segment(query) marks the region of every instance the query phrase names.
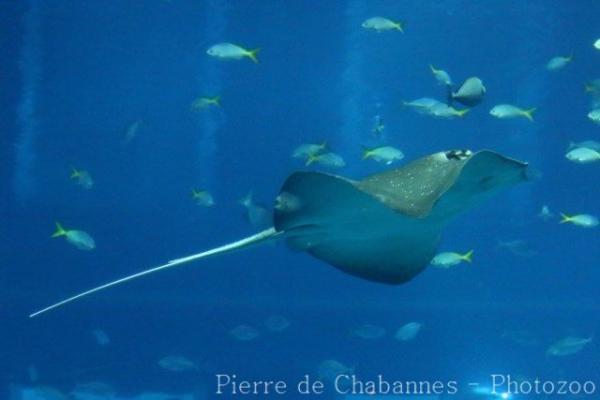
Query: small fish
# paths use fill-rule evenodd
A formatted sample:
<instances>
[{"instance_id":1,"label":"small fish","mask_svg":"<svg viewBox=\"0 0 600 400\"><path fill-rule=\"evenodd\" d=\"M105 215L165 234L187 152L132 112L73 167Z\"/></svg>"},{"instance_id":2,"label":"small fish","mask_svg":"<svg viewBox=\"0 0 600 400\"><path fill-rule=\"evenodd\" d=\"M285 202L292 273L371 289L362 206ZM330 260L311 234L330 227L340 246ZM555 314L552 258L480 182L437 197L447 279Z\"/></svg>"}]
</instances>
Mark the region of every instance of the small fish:
<instances>
[{"instance_id":1,"label":"small fish","mask_svg":"<svg viewBox=\"0 0 600 400\"><path fill-rule=\"evenodd\" d=\"M95 249L95 242L93 238L87 233L83 231L77 230L66 230L56 221L56 230L51 237L55 238L63 236L65 237L67 241L79 249L88 251Z\"/></svg>"},{"instance_id":2,"label":"small fish","mask_svg":"<svg viewBox=\"0 0 600 400\"><path fill-rule=\"evenodd\" d=\"M35 365L34 366L33 364L28 366L27 371L28 377L30 382L33 383L37 382L39 379L39 374L37 369Z\"/></svg>"},{"instance_id":3,"label":"small fish","mask_svg":"<svg viewBox=\"0 0 600 400\"><path fill-rule=\"evenodd\" d=\"M386 332L385 328L379 326L368 324L364 324L352 330L352 334L357 337L363 339L368 340L372 340L379 339L385 336Z\"/></svg>"},{"instance_id":4,"label":"small fish","mask_svg":"<svg viewBox=\"0 0 600 400\"><path fill-rule=\"evenodd\" d=\"M536 335L531 332L527 330L505 330L502 334L502 338L507 339L521 346L528 346L526 347L535 346L539 346L540 342Z\"/></svg>"},{"instance_id":5,"label":"small fish","mask_svg":"<svg viewBox=\"0 0 600 400\"><path fill-rule=\"evenodd\" d=\"M92 331L92 333L96 341L99 346L106 346L110 344L110 339L106 332L100 329L96 329Z\"/></svg>"},{"instance_id":6,"label":"small fish","mask_svg":"<svg viewBox=\"0 0 600 400\"><path fill-rule=\"evenodd\" d=\"M402 105L415 109L417 112L426 113L432 108L441 105L446 105L438 100L431 98L425 97L421 98L411 101L404 101Z\"/></svg>"},{"instance_id":7,"label":"small fish","mask_svg":"<svg viewBox=\"0 0 600 400\"><path fill-rule=\"evenodd\" d=\"M182 356L166 356L158 361L158 365L162 368L169 371L174 372L181 372L194 370L198 370L198 366L192 361Z\"/></svg>"},{"instance_id":8,"label":"small fish","mask_svg":"<svg viewBox=\"0 0 600 400\"><path fill-rule=\"evenodd\" d=\"M466 79L457 92L450 91L449 96L449 103L455 100L466 106L471 107L481 103L486 92L486 89L481 79L476 77L471 77Z\"/></svg>"},{"instance_id":9,"label":"small fish","mask_svg":"<svg viewBox=\"0 0 600 400\"><path fill-rule=\"evenodd\" d=\"M537 216L543 220L545 220L545 221L555 217L556 216L552 213L547 205L543 205L540 211Z\"/></svg>"},{"instance_id":10,"label":"small fish","mask_svg":"<svg viewBox=\"0 0 600 400\"><path fill-rule=\"evenodd\" d=\"M418 335L422 328L423 324L419 322L411 322L404 325L398 329L394 336L395 339L399 341L409 341L414 339Z\"/></svg>"},{"instance_id":11,"label":"small fish","mask_svg":"<svg viewBox=\"0 0 600 400\"><path fill-rule=\"evenodd\" d=\"M559 70L563 68L572 61L573 56L571 55L567 57L563 56L558 56L551 59L550 59L546 65L546 69L550 71L555 71Z\"/></svg>"},{"instance_id":12,"label":"small fish","mask_svg":"<svg viewBox=\"0 0 600 400\"><path fill-rule=\"evenodd\" d=\"M600 93L600 79L595 79L591 81L586 83L585 82L584 88L586 93L593 94L591 95L596 95Z\"/></svg>"},{"instance_id":13,"label":"small fish","mask_svg":"<svg viewBox=\"0 0 600 400\"><path fill-rule=\"evenodd\" d=\"M246 215L247 219L253 226L258 227L265 227L269 225L271 220L271 214L266 208L261 206L254 203L253 198L253 193L249 192L246 196L239 201L240 205L244 206L246 210Z\"/></svg>"},{"instance_id":14,"label":"small fish","mask_svg":"<svg viewBox=\"0 0 600 400\"><path fill-rule=\"evenodd\" d=\"M85 170L79 170L73 167L72 168L72 172L69 178L76 181L76 184L80 186L85 189L90 189L94 186L94 182L89 172Z\"/></svg>"},{"instance_id":15,"label":"small fish","mask_svg":"<svg viewBox=\"0 0 600 400\"><path fill-rule=\"evenodd\" d=\"M461 118L465 116L470 110L469 108L460 110L446 104L440 103L428 109L427 112L428 114L438 118L452 119L456 117L460 117Z\"/></svg>"},{"instance_id":16,"label":"small fish","mask_svg":"<svg viewBox=\"0 0 600 400\"><path fill-rule=\"evenodd\" d=\"M565 156L568 160L573 162L580 163L588 163L595 162L600 160L600 152L586 147L577 147L567 152Z\"/></svg>"},{"instance_id":17,"label":"small fish","mask_svg":"<svg viewBox=\"0 0 600 400\"><path fill-rule=\"evenodd\" d=\"M328 167L337 168L343 168L346 164L344 160L341 156L337 154L332 152L309 156L305 163L306 167L315 163Z\"/></svg>"},{"instance_id":18,"label":"small fish","mask_svg":"<svg viewBox=\"0 0 600 400\"><path fill-rule=\"evenodd\" d=\"M257 339L259 336L259 331L251 326L242 324L230 330L229 333L233 338L239 341L251 341Z\"/></svg>"},{"instance_id":19,"label":"small fish","mask_svg":"<svg viewBox=\"0 0 600 400\"><path fill-rule=\"evenodd\" d=\"M288 329L291 323L288 319L282 316L278 315L272 315L266 319L264 324L267 329L272 332L278 333L282 332L287 329Z\"/></svg>"},{"instance_id":20,"label":"small fish","mask_svg":"<svg viewBox=\"0 0 600 400\"><path fill-rule=\"evenodd\" d=\"M207 50L207 54L214 57L224 60L239 60L245 57L250 58L254 63L258 63L257 53L261 50L258 48L252 50L248 50L240 46L230 43L225 42L223 43L219 43L212 46Z\"/></svg>"},{"instance_id":21,"label":"small fish","mask_svg":"<svg viewBox=\"0 0 600 400\"><path fill-rule=\"evenodd\" d=\"M194 111L200 111L208 108L212 106L220 107L221 105L220 101L221 97L222 96L215 96L213 97L199 97L195 100L193 101L191 105L191 109Z\"/></svg>"},{"instance_id":22,"label":"small fish","mask_svg":"<svg viewBox=\"0 0 600 400\"><path fill-rule=\"evenodd\" d=\"M597 39L594 43L594 47L598 50L600 50L600 39Z\"/></svg>"},{"instance_id":23,"label":"small fish","mask_svg":"<svg viewBox=\"0 0 600 400\"><path fill-rule=\"evenodd\" d=\"M597 86L589 83L585 83L587 84L584 84L584 92L592 95L596 95L600 94L600 87Z\"/></svg>"},{"instance_id":24,"label":"small fish","mask_svg":"<svg viewBox=\"0 0 600 400\"><path fill-rule=\"evenodd\" d=\"M547 348L546 354L552 356L565 356L574 354L579 352L591 342L593 338L585 338L569 336L555 342Z\"/></svg>"},{"instance_id":25,"label":"small fish","mask_svg":"<svg viewBox=\"0 0 600 400\"><path fill-rule=\"evenodd\" d=\"M311 144L313 143L306 144L299 145L293 152L291 157L295 158L305 159L311 156L315 156L324 152L327 148L327 142L323 142L319 144Z\"/></svg>"},{"instance_id":26,"label":"small fish","mask_svg":"<svg viewBox=\"0 0 600 400\"><path fill-rule=\"evenodd\" d=\"M470 263L472 262L472 258L473 250L471 250L464 254L452 252L445 252L437 254L431 261L431 265L441 268L449 268L453 266L457 265L464 261Z\"/></svg>"},{"instance_id":27,"label":"small fish","mask_svg":"<svg viewBox=\"0 0 600 400\"><path fill-rule=\"evenodd\" d=\"M429 65L432 73L438 82L438 83L443 85L450 86L453 84L451 79L449 75L446 71L440 69L436 69L433 65Z\"/></svg>"},{"instance_id":28,"label":"small fish","mask_svg":"<svg viewBox=\"0 0 600 400\"><path fill-rule=\"evenodd\" d=\"M600 152L600 142L592 140L584 140L586 141L576 142L570 142L568 146L568 150L571 150L575 148L586 148Z\"/></svg>"},{"instance_id":29,"label":"small fish","mask_svg":"<svg viewBox=\"0 0 600 400\"><path fill-rule=\"evenodd\" d=\"M396 161L400 160L404 158L403 152L396 148L389 146L380 146L382 147L370 148L372 149L366 148L363 150L362 159L372 159L379 162L389 165Z\"/></svg>"},{"instance_id":30,"label":"small fish","mask_svg":"<svg viewBox=\"0 0 600 400\"><path fill-rule=\"evenodd\" d=\"M397 30L404 33L403 26L403 22L395 22L389 19L382 17L373 17L364 21L361 26L366 29L370 29L374 30L379 33L379 32L391 30Z\"/></svg>"},{"instance_id":31,"label":"small fish","mask_svg":"<svg viewBox=\"0 0 600 400\"><path fill-rule=\"evenodd\" d=\"M327 382L334 382L338 376L345 374L354 374L354 368L347 366L341 362L333 359L323 360L318 366L317 371L318 378Z\"/></svg>"},{"instance_id":32,"label":"small fish","mask_svg":"<svg viewBox=\"0 0 600 400\"><path fill-rule=\"evenodd\" d=\"M515 256L522 257L531 257L536 255L537 251L533 249L527 241L521 240L516 240L504 241L498 240L496 248L501 249L505 249L509 252Z\"/></svg>"},{"instance_id":33,"label":"small fish","mask_svg":"<svg viewBox=\"0 0 600 400\"><path fill-rule=\"evenodd\" d=\"M561 213L561 219L559 223L562 224L567 223L571 223L577 226L588 228L592 228L598 226L599 222L598 218L592 215L588 214L579 214L571 216Z\"/></svg>"},{"instance_id":34,"label":"small fish","mask_svg":"<svg viewBox=\"0 0 600 400\"><path fill-rule=\"evenodd\" d=\"M600 107L589 112L587 116L588 116L589 119L595 123L600 124Z\"/></svg>"},{"instance_id":35,"label":"small fish","mask_svg":"<svg viewBox=\"0 0 600 400\"><path fill-rule=\"evenodd\" d=\"M385 129L385 124L384 126L383 120L380 115L376 115L374 118L374 125L372 129L372 133L376 136L381 136L383 133Z\"/></svg>"},{"instance_id":36,"label":"small fish","mask_svg":"<svg viewBox=\"0 0 600 400\"><path fill-rule=\"evenodd\" d=\"M290 193L286 192L282 192L275 198L275 204L274 208L278 210L278 211L290 213L299 210L302 206L300 199L296 196Z\"/></svg>"},{"instance_id":37,"label":"small fish","mask_svg":"<svg viewBox=\"0 0 600 400\"><path fill-rule=\"evenodd\" d=\"M493 107L490 111L490 115L491 115L499 119L510 119L514 118L523 117L529 120L529 121L533 121L533 114L536 110L536 108L532 108L527 110L522 109L513 105L507 104L501 104Z\"/></svg>"},{"instance_id":38,"label":"small fish","mask_svg":"<svg viewBox=\"0 0 600 400\"><path fill-rule=\"evenodd\" d=\"M192 189L192 198L196 203L197 205L205 207L210 207L214 205L215 203L213 197L208 191L204 191L195 189Z\"/></svg>"},{"instance_id":39,"label":"small fish","mask_svg":"<svg viewBox=\"0 0 600 400\"><path fill-rule=\"evenodd\" d=\"M124 136L123 142L125 145L129 143L137 136L140 129L142 125L142 120L137 120L128 126Z\"/></svg>"}]
</instances>

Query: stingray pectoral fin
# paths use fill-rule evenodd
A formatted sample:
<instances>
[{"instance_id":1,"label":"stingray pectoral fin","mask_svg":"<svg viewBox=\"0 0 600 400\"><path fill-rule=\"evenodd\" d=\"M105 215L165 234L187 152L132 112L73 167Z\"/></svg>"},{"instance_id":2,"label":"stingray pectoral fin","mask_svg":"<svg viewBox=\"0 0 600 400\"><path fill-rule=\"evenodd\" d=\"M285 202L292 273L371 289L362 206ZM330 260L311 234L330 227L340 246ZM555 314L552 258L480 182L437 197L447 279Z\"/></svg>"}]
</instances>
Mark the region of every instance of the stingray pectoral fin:
<instances>
[{"instance_id":1,"label":"stingray pectoral fin","mask_svg":"<svg viewBox=\"0 0 600 400\"><path fill-rule=\"evenodd\" d=\"M155 267L136 273L88 290L73 296L54 304L35 312L29 315L30 319L34 317L67 304L74 301L103 290L150 274L171 268L207 257L228 253L264 243L277 238L283 233L272 228L270 228L256 234L240 240L215 248L199 253L170 261L163 265Z\"/></svg>"},{"instance_id":2,"label":"stingray pectoral fin","mask_svg":"<svg viewBox=\"0 0 600 400\"><path fill-rule=\"evenodd\" d=\"M431 214L432 218L439 218L447 220L460 213L487 199L501 191L524 181L536 178L530 172L527 163L512 159L492 151L484 150L473 154L464 165L459 175L451 186L437 201L434 206Z\"/></svg>"},{"instance_id":3,"label":"stingray pectoral fin","mask_svg":"<svg viewBox=\"0 0 600 400\"><path fill-rule=\"evenodd\" d=\"M355 182L341 177L315 172L299 172L291 175L284 184L280 195L293 200L295 207L276 208L274 217L275 229L286 231L286 242L293 248L305 251L312 255L349 274L365 279L382 283L397 284L407 282L424 269L434 254L441 228L424 220L407 216L391 208L377 198L377 193L368 193L358 188Z\"/></svg>"}]
</instances>

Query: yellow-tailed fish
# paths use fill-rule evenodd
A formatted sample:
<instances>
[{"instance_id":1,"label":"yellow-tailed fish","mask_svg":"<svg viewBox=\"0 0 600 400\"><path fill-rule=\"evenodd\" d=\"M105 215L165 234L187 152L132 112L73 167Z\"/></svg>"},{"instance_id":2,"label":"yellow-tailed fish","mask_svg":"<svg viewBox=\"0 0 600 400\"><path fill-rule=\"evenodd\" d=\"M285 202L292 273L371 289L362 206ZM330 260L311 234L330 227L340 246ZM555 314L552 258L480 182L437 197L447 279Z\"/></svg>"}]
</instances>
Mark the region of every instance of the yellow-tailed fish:
<instances>
[{"instance_id":1,"label":"yellow-tailed fish","mask_svg":"<svg viewBox=\"0 0 600 400\"><path fill-rule=\"evenodd\" d=\"M87 251L92 250L96 247L94 239L86 232L79 230L68 230L63 228L60 223L56 222L56 229L51 238L65 237L68 242L76 247L81 250L85 250Z\"/></svg>"},{"instance_id":2,"label":"yellow-tailed fish","mask_svg":"<svg viewBox=\"0 0 600 400\"><path fill-rule=\"evenodd\" d=\"M499 119L504 119L525 118L529 120L529 121L533 121L533 114L536 110L536 108L522 109L516 106L508 104L501 104L493 107L490 111L490 115L491 115Z\"/></svg>"},{"instance_id":3,"label":"yellow-tailed fish","mask_svg":"<svg viewBox=\"0 0 600 400\"><path fill-rule=\"evenodd\" d=\"M371 29L377 32L387 31L392 30L397 30L403 33L404 32L403 27L403 22L398 21L398 22L390 20L390 19L382 17L373 17L363 21L361 26L366 29Z\"/></svg>"},{"instance_id":4,"label":"yellow-tailed fish","mask_svg":"<svg viewBox=\"0 0 600 400\"><path fill-rule=\"evenodd\" d=\"M471 263L472 261L473 250L471 250L464 254L452 252L445 252L437 254L431 261L431 265L441 268L449 268L453 266L457 265L464 261L465 262Z\"/></svg>"},{"instance_id":5,"label":"yellow-tailed fish","mask_svg":"<svg viewBox=\"0 0 600 400\"><path fill-rule=\"evenodd\" d=\"M85 189L90 189L94 186L94 182L89 172L85 170L79 170L72 166L72 171L70 177L73 181L74 179L78 185Z\"/></svg>"},{"instance_id":6,"label":"yellow-tailed fish","mask_svg":"<svg viewBox=\"0 0 600 400\"><path fill-rule=\"evenodd\" d=\"M257 53L261 50L258 48L249 50L237 45L231 43L223 42L224 43L219 43L212 46L207 50L207 54L213 57L224 60L239 60L245 58L251 59L254 63L258 63Z\"/></svg>"},{"instance_id":7,"label":"yellow-tailed fish","mask_svg":"<svg viewBox=\"0 0 600 400\"><path fill-rule=\"evenodd\" d=\"M598 226L599 222L598 217L588 214L566 215L568 214L561 213L561 219L559 223L563 224L568 223L574 224L574 225L586 228L592 228Z\"/></svg>"},{"instance_id":8,"label":"yellow-tailed fish","mask_svg":"<svg viewBox=\"0 0 600 400\"><path fill-rule=\"evenodd\" d=\"M430 68L432 73L438 82L439 83L447 86L451 86L452 85L452 81L449 75L445 70L437 69L432 65L430 65Z\"/></svg>"},{"instance_id":9,"label":"yellow-tailed fish","mask_svg":"<svg viewBox=\"0 0 600 400\"><path fill-rule=\"evenodd\" d=\"M192 198L196 203L197 205L205 207L210 207L214 205L214 200L212 195L207 191L192 189Z\"/></svg>"},{"instance_id":10,"label":"yellow-tailed fish","mask_svg":"<svg viewBox=\"0 0 600 400\"><path fill-rule=\"evenodd\" d=\"M194 111L199 111L203 110L212 106L220 107L221 105L220 101L221 97L222 96L216 96L212 97L200 97L193 101L191 105L191 109Z\"/></svg>"},{"instance_id":11,"label":"yellow-tailed fish","mask_svg":"<svg viewBox=\"0 0 600 400\"><path fill-rule=\"evenodd\" d=\"M402 151L396 148L389 146L381 146L374 148L366 148L363 150L362 159L372 159L375 161L383 163L387 165L404 158L404 155Z\"/></svg>"}]
</instances>

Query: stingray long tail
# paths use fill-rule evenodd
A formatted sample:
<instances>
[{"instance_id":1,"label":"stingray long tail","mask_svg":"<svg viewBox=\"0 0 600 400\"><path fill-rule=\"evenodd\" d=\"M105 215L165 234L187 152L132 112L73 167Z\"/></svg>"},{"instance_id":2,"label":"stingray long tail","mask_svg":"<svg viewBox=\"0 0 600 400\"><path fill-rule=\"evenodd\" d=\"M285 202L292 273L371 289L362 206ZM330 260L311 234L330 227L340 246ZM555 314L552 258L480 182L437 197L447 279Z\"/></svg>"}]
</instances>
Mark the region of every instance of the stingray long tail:
<instances>
[{"instance_id":1,"label":"stingray long tail","mask_svg":"<svg viewBox=\"0 0 600 400\"><path fill-rule=\"evenodd\" d=\"M56 303L33 313L28 317L32 318L48 311L55 309L73 301L103 290L147 275L204 258L211 256L227 253L263 243L280 236L283 233L272 227L256 234L237 241L199 253L185 257L172 260L165 264L155 267L130 275L83 292Z\"/></svg>"}]
</instances>

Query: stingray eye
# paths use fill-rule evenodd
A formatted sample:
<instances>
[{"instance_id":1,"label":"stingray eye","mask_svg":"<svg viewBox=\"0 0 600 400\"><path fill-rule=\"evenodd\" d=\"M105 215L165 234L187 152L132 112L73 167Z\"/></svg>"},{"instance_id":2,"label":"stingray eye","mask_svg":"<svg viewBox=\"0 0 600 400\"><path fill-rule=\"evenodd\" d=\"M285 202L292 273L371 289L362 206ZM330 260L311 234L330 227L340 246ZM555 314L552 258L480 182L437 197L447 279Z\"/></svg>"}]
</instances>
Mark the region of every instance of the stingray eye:
<instances>
[{"instance_id":1,"label":"stingray eye","mask_svg":"<svg viewBox=\"0 0 600 400\"><path fill-rule=\"evenodd\" d=\"M446 151L446 156L449 160L453 159L458 160L462 159L460 155L462 151L460 150L452 150L447 152Z\"/></svg>"},{"instance_id":2,"label":"stingray eye","mask_svg":"<svg viewBox=\"0 0 600 400\"><path fill-rule=\"evenodd\" d=\"M472 155L471 151L467 149L468 150L456 150L448 151L445 156L449 159L464 160L468 158Z\"/></svg>"}]
</instances>

